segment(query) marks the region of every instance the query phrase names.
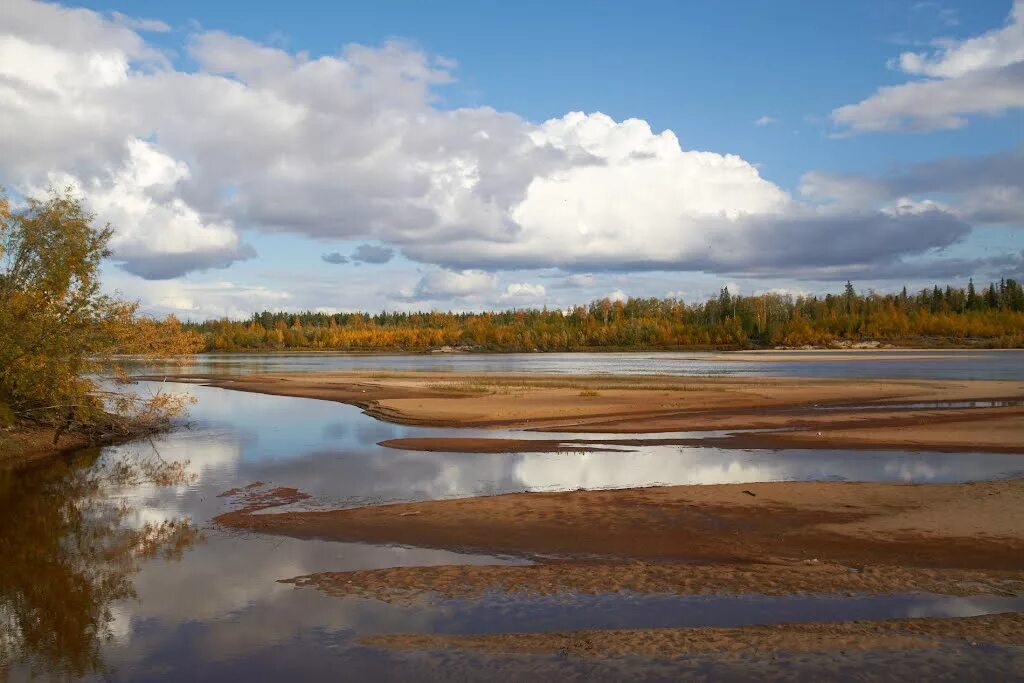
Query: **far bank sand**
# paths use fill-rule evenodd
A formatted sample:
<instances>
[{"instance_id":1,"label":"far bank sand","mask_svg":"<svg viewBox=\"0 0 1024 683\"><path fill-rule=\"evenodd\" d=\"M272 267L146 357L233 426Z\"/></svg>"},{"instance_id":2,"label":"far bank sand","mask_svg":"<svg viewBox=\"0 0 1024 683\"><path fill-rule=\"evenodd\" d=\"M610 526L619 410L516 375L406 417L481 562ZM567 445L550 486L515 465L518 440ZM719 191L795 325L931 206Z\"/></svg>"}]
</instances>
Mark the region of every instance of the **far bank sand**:
<instances>
[{"instance_id":1,"label":"far bank sand","mask_svg":"<svg viewBox=\"0 0 1024 683\"><path fill-rule=\"evenodd\" d=\"M876 447L1024 452L1024 381L851 380L782 378L586 377L423 373L325 372L200 378L214 386L235 390L338 401L359 406L378 419L406 424L430 426L522 429L559 432L638 434L688 431L778 429L799 430L783 435L766 436L763 442L748 436L736 442L738 447ZM459 444L466 451L506 452L513 447L481 441ZM425 450L445 450L441 445L421 441L414 447ZM965 401L983 402L963 408L942 403ZM1000 401L1000 405L986 406L986 401Z\"/></svg>"}]
</instances>

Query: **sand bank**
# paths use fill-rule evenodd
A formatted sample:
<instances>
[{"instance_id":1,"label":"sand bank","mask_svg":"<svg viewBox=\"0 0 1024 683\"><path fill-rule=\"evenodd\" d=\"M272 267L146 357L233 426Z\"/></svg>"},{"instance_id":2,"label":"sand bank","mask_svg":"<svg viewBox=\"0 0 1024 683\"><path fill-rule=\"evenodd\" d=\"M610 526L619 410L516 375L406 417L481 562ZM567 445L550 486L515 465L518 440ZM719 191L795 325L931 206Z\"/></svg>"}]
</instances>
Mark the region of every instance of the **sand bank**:
<instances>
[{"instance_id":1,"label":"sand bank","mask_svg":"<svg viewBox=\"0 0 1024 683\"><path fill-rule=\"evenodd\" d=\"M423 649L462 648L490 652L530 654L559 653L582 657L606 657L640 655L665 658L704 653L720 656L737 656L760 652L829 652L937 649L963 646L1024 644L1024 614L1001 614L966 618L929 618L829 623L765 625L739 628L675 628L581 631L546 633L524 633L472 636L428 635L380 635L363 638L364 644L397 649Z\"/></svg>"},{"instance_id":2,"label":"sand bank","mask_svg":"<svg viewBox=\"0 0 1024 683\"><path fill-rule=\"evenodd\" d=\"M622 490L531 493L365 507L356 509L254 514L236 510L215 518L223 526L296 537L385 544L390 543L518 555L532 558L609 556L654 561L681 561L713 563L784 563L820 560L857 567L876 564L915 567L1024 570L1024 480L948 485L917 485L808 482L662 487Z\"/></svg>"},{"instance_id":3,"label":"sand bank","mask_svg":"<svg viewBox=\"0 0 1024 683\"><path fill-rule=\"evenodd\" d=\"M1024 571L979 571L881 566L853 567L819 561L789 564L706 565L633 562L608 563L592 562L563 562L520 566L498 565L457 565L400 567L342 572L324 572L280 580L301 587L312 587L332 596L369 598L394 603L419 603L426 597L477 598L494 589L527 595L598 594L625 591L640 593L670 593L686 595L729 594L786 595L797 593L898 593L921 592L955 596L1024 594Z\"/></svg>"},{"instance_id":4,"label":"sand bank","mask_svg":"<svg viewBox=\"0 0 1024 683\"><path fill-rule=\"evenodd\" d=\"M794 429L808 433L792 441L798 446L811 440L814 447L854 443L959 450L1005 450L1024 453L1024 381L835 380L780 378L588 377L459 374L451 373L379 373L325 372L202 378L211 385L234 390L339 401L362 407L371 416L398 423L429 426L525 429L562 432L631 434L715 430ZM478 449L508 450L481 440ZM959 422L958 428L932 429L932 425Z\"/></svg>"}]
</instances>

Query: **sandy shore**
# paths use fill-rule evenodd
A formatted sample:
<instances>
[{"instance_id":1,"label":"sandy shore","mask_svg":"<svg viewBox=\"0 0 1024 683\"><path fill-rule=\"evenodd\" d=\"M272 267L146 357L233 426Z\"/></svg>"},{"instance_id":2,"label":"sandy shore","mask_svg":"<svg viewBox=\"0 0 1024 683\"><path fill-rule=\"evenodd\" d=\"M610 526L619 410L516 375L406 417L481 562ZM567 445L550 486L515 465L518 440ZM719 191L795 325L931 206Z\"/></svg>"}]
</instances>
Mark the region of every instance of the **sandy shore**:
<instances>
[{"instance_id":1,"label":"sandy shore","mask_svg":"<svg viewBox=\"0 0 1024 683\"><path fill-rule=\"evenodd\" d=\"M819 561L787 564L710 565L633 562L612 563L590 562L564 562L528 565L456 565L399 567L343 572L324 572L280 580L301 587L311 587L333 596L370 598L393 603L417 603L434 596L449 598L476 598L494 589L527 595L598 594L625 591L641 593L670 593L687 595L732 594L785 595L796 593L896 593L923 592L953 596L1024 594L1024 571L992 571L933 569L885 566L852 567Z\"/></svg>"},{"instance_id":2,"label":"sandy shore","mask_svg":"<svg viewBox=\"0 0 1024 683\"><path fill-rule=\"evenodd\" d=\"M0 469L14 468L34 461L41 460L66 452L80 449L90 445L84 436L77 434L66 435L54 444L54 428L49 428L20 426L16 429L0 429Z\"/></svg>"},{"instance_id":3,"label":"sandy shore","mask_svg":"<svg viewBox=\"0 0 1024 683\"><path fill-rule=\"evenodd\" d=\"M858 567L867 565L1006 570L1024 570L1024 488L1024 480L948 485L918 485L805 482L663 487L623 490L534 493L387 505L341 510L251 514L241 509L217 516L216 523L229 527L297 537L383 544L391 543L543 558L550 556L634 558L649 561L724 563L787 563L820 560Z\"/></svg>"},{"instance_id":4,"label":"sandy shore","mask_svg":"<svg viewBox=\"0 0 1024 683\"><path fill-rule=\"evenodd\" d=\"M324 372L199 378L214 386L235 390L338 401L359 406L376 418L399 423L426 426L524 429L559 432L630 434L727 430L787 429L793 432L764 438L763 445L747 434L734 444L739 447L877 447L946 450L1024 452L1024 381L833 380L781 378L585 377L425 373ZM480 440L457 443L461 451L508 452L514 447ZM453 442L442 445L421 441L388 445L424 450L446 450ZM977 402L969 406L957 406L958 402Z\"/></svg>"},{"instance_id":5,"label":"sandy shore","mask_svg":"<svg viewBox=\"0 0 1024 683\"><path fill-rule=\"evenodd\" d=\"M738 656L754 652L828 652L936 649L968 645L1024 645L1024 616L1017 613L963 618L930 618L807 624L786 624L729 628L674 628L582 631L547 633L522 633L475 636L423 635L380 635L363 638L364 644L397 649L465 648L490 652L531 654L557 653L583 657L601 657L639 655L667 658L683 655L706 653L722 656ZM1018 666L1017 673L1024 673L1024 666Z\"/></svg>"},{"instance_id":6,"label":"sandy shore","mask_svg":"<svg viewBox=\"0 0 1024 683\"><path fill-rule=\"evenodd\" d=\"M58 437L55 427L26 424L20 424L10 428L0 428L0 470L13 469L39 462L58 456L88 448L101 446L130 439L131 435L105 435L101 437L79 431L62 432Z\"/></svg>"}]
</instances>

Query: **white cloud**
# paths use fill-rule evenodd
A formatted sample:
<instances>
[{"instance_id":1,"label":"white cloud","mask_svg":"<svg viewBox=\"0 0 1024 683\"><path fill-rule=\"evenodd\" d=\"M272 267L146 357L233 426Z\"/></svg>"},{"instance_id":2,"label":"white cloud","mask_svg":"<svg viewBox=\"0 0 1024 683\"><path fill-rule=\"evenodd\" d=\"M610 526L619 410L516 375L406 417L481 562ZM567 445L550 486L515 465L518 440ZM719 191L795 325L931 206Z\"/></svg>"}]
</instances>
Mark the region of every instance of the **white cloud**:
<instances>
[{"instance_id":1,"label":"white cloud","mask_svg":"<svg viewBox=\"0 0 1024 683\"><path fill-rule=\"evenodd\" d=\"M163 21L151 19L130 17L119 12L115 11L111 13L111 18L117 23L131 29L138 31L161 33L165 33L171 31L171 27Z\"/></svg>"},{"instance_id":2,"label":"white cloud","mask_svg":"<svg viewBox=\"0 0 1024 683\"><path fill-rule=\"evenodd\" d=\"M861 102L837 108L832 113L832 120L848 133L906 130L926 131L961 127L967 124L967 116L974 114L994 115L1024 107L1024 0L1015 0L1006 26L963 41L941 40L932 52L904 52L892 64L909 75L926 77L905 84L880 88L876 93Z\"/></svg>"},{"instance_id":3,"label":"white cloud","mask_svg":"<svg viewBox=\"0 0 1024 683\"><path fill-rule=\"evenodd\" d=\"M395 41L376 48L354 45L327 57L293 53L220 32L197 33L186 44L196 69L178 71L121 18L113 21L96 13L22 0L7 0L0 29L0 181L20 190L63 179L86 191L88 203L117 229L116 258L131 272L154 279L228 264L253 255L238 235L241 229L288 232L322 240L365 239L442 269L430 272L403 295L418 298L499 295L497 278L481 268L559 268L570 271L662 269L730 273L884 263L962 239L969 227L938 207L924 217L837 205L824 208L794 199L739 156L684 149L673 131L654 132L645 121L574 112L539 124L485 107L444 110L434 106L434 87L452 80L453 63Z\"/></svg>"},{"instance_id":4,"label":"white cloud","mask_svg":"<svg viewBox=\"0 0 1024 683\"><path fill-rule=\"evenodd\" d=\"M607 298L612 301L625 302L629 298L624 291L620 289L616 289L606 295L606 299Z\"/></svg>"},{"instance_id":5,"label":"white cloud","mask_svg":"<svg viewBox=\"0 0 1024 683\"><path fill-rule=\"evenodd\" d=\"M503 298L510 299L531 299L535 300L544 298L546 294L546 290L543 285L533 283L524 282L520 283L510 283L503 294Z\"/></svg>"},{"instance_id":6,"label":"white cloud","mask_svg":"<svg viewBox=\"0 0 1024 683\"><path fill-rule=\"evenodd\" d=\"M1006 26L963 41L938 40L938 49L931 53L905 52L899 56L899 66L905 73L940 78L957 78L974 71L1007 66L1024 60L1024 0L1015 0Z\"/></svg>"},{"instance_id":7,"label":"white cloud","mask_svg":"<svg viewBox=\"0 0 1024 683\"><path fill-rule=\"evenodd\" d=\"M498 288L498 276L492 273L472 269L460 271L444 269L438 269L425 274L411 291L402 292L400 298L411 300L434 300L451 298L477 297L493 293Z\"/></svg>"},{"instance_id":8,"label":"white cloud","mask_svg":"<svg viewBox=\"0 0 1024 683\"><path fill-rule=\"evenodd\" d=\"M176 280L153 282L112 274L105 278L112 287L131 288L133 294L142 298L146 303L147 312L158 315L173 314L183 319L230 318L236 319L248 317L253 311L266 310L279 310L292 306L294 297L292 293L260 285L246 285L224 280L207 282L190 282L186 280Z\"/></svg>"},{"instance_id":9,"label":"white cloud","mask_svg":"<svg viewBox=\"0 0 1024 683\"><path fill-rule=\"evenodd\" d=\"M87 184L68 174L48 174L49 185L55 187L71 187L85 197L100 221L119 226L110 244L118 259L125 264L126 270L153 279L172 278L191 270L225 266L235 261L253 256L256 252L242 243L230 222L205 222L197 211L176 195L177 186L190 177L187 165L168 156L148 143L135 139L128 141L125 164L105 178L94 178Z\"/></svg>"},{"instance_id":10,"label":"white cloud","mask_svg":"<svg viewBox=\"0 0 1024 683\"><path fill-rule=\"evenodd\" d=\"M760 117L754 121L754 125L759 127L763 127L777 123L778 123L778 119L771 116L765 115Z\"/></svg>"},{"instance_id":11,"label":"white cloud","mask_svg":"<svg viewBox=\"0 0 1024 683\"><path fill-rule=\"evenodd\" d=\"M920 209L931 209L958 216L961 220L975 224L1024 224L1024 146L1004 152L969 158L955 157L897 168L887 175L878 177L820 172L810 172L801 177L800 190L805 197L850 207L875 206L890 214L889 207L912 204ZM943 202L936 201L930 197L941 197Z\"/></svg>"}]
</instances>

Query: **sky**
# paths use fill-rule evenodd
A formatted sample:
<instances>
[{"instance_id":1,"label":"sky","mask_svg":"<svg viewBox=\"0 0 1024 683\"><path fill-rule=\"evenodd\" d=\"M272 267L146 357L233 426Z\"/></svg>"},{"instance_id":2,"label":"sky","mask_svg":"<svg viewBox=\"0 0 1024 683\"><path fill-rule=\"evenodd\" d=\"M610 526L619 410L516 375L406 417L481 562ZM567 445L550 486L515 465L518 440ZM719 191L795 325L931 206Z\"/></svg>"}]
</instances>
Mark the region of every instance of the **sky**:
<instances>
[{"instance_id":1,"label":"sky","mask_svg":"<svg viewBox=\"0 0 1024 683\"><path fill-rule=\"evenodd\" d=\"M109 0L70 5L4 0L0 11L0 182L16 200L71 186L98 219L116 229L103 285L158 315L243 318L258 310L468 310L569 306L604 297L675 297L698 302L727 285L734 294L836 292L848 278L860 289L892 290L1024 276L1024 0L775 2L448 1L136 2Z\"/></svg>"}]
</instances>

